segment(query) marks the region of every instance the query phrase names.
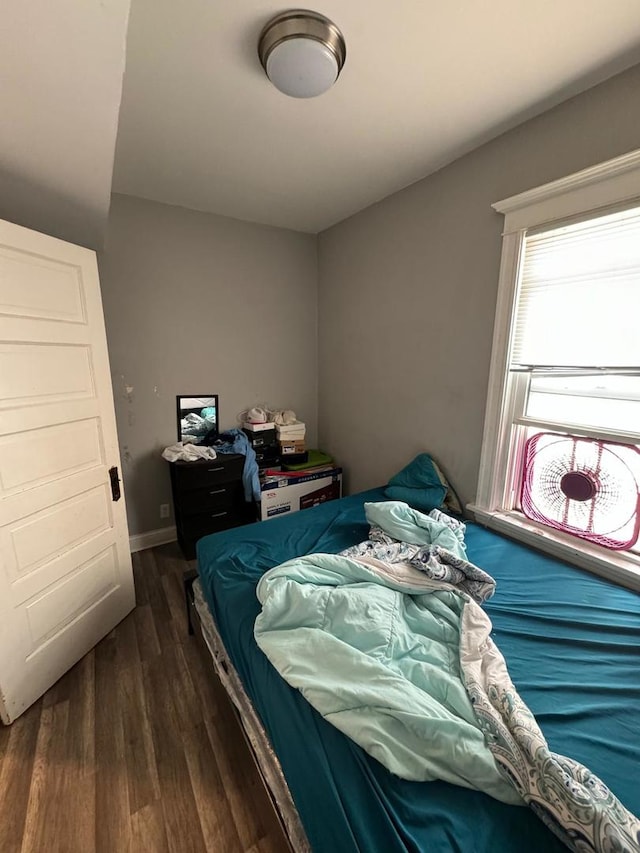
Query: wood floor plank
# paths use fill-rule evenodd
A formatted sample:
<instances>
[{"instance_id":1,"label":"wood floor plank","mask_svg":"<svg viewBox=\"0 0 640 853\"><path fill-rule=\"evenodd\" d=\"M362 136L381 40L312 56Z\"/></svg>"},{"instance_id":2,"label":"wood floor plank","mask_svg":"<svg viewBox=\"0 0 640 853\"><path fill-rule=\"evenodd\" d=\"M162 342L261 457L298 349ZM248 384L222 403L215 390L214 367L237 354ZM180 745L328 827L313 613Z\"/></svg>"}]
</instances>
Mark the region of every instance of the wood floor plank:
<instances>
[{"instance_id":1,"label":"wood floor plank","mask_svg":"<svg viewBox=\"0 0 640 853\"><path fill-rule=\"evenodd\" d=\"M161 648L150 603L144 603L137 606L133 612L140 659L143 661L148 660L161 654Z\"/></svg>"},{"instance_id":2,"label":"wood floor plank","mask_svg":"<svg viewBox=\"0 0 640 853\"><path fill-rule=\"evenodd\" d=\"M116 631L116 663L121 672L128 667L133 667L139 665L140 659L136 628L136 620L132 611L118 625Z\"/></svg>"},{"instance_id":3,"label":"wood floor plank","mask_svg":"<svg viewBox=\"0 0 640 853\"><path fill-rule=\"evenodd\" d=\"M226 795L242 845L245 849L257 843L264 834L262 826L258 821L254 801L260 786L256 771L247 755L238 749L236 740L226 741L223 733L236 723L230 719L225 711L205 719L207 731L223 783Z\"/></svg>"},{"instance_id":4,"label":"wood floor plank","mask_svg":"<svg viewBox=\"0 0 640 853\"><path fill-rule=\"evenodd\" d=\"M201 829L190 778L183 749L178 715L175 708L170 682L167 678L166 662L163 657L145 662L143 666L145 688L149 701L149 711L168 845L170 853L205 853L206 849Z\"/></svg>"},{"instance_id":5,"label":"wood floor plank","mask_svg":"<svg viewBox=\"0 0 640 853\"><path fill-rule=\"evenodd\" d=\"M143 807L131 816L131 853L169 853L167 838L161 801L155 801Z\"/></svg>"},{"instance_id":6,"label":"wood floor plank","mask_svg":"<svg viewBox=\"0 0 640 853\"><path fill-rule=\"evenodd\" d=\"M0 827L2 842L2 853L18 853L21 849L30 791L43 703L39 701L29 709L8 728L3 729L3 738L7 743L0 773Z\"/></svg>"},{"instance_id":7,"label":"wood floor plank","mask_svg":"<svg viewBox=\"0 0 640 853\"><path fill-rule=\"evenodd\" d=\"M163 575L161 580L165 595L171 614L171 627L174 639L178 643L182 642L187 634L187 622L184 589L181 581L175 572Z\"/></svg>"},{"instance_id":8,"label":"wood floor plank","mask_svg":"<svg viewBox=\"0 0 640 853\"><path fill-rule=\"evenodd\" d=\"M69 728L69 701L65 700L43 709L36 750L36 754L21 853L41 853L44 849L50 853L64 853L71 848L69 833L71 825L67 817L68 812L69 788L72 782L66 761L70 739Z\"/></svg>"},{"instance_id":9,"label":"wood floor plank","mask_svg":"<svg viewBox=\"0 0 640 853\"><path fill-rule=\"evenodd\" d=\"M67 750L63 758L66 764L66 777L70 784L66 787L67 798L65 802L58 801L58 807L68 814L74 814L74 819L67 821L68 850L95 851L95 780L95 654L92 649L71 671L68 693L69 699L69 720Z\"/></svg>"},{"instance_id":10,"label":"wood floor plank","mask_svg":"<svg viewBox=\"0 0 640 853\"><path fill-rule=\"evenodd\" d=\"M269 835L267 835L259 840L257 843L244 852L246 853L282 853L282 847L278 840Z\"/></svg>"},{"instance_id":11,"label":"wood floor plank","mask_svg":"<svg viewBox=\"0 0 640 853\"><path fill-rule=\"evenodd\" d=\"M226 853L243 853L243 848L213 752L204 721L192 729L182 732L185 753L195 800L206 848L211 853L222 851Z\"/></svg>"},{"instance_id":12,"label":"wood floor plank","mask_svg":"<svg viewBox=\"0 0 640 853\"><path fill-rule=\"evenodd\" d=\"M49 763L53 724L53 717L57 704L45 705L43 704L35 751L35 756L27 805L27 815L25 819L24 830L20 850L24 853L29 850L34 850L38 832L38 812L44 802Z\"/></svg>"},{"instance_id":13,"label":"wood floor plank","mask_svg":"<svg viewBox=\"0 0 640 853\"><path fill-rule=\"evenodd\" d=\"M196 726L203 718L203 710L199 696L194 686L191 674L181 644L176 643L171 650L163 655L167 671L170 675L170 680L174 703L181 730Z\"/></svg>"},{"instance_id":14,"label":"wood floor plank","mask_svg":"<svg viewBox=\"0 0 640 853\"><path fill-rule=\"evenodd\" d=\"M77 756L85 775L90 772L94 772L95 752L95 652L93 648L75 667L78 677L74 684L70 694L72 717L74 721L79 721L81 737L79 741L80 746Z\"/></svg>"},{"instance_id":15,"label":"wood floor plank","mask_svg":"<svg viewBox=\"0 0 640 853\"><path fill-rule=\"evenodd\" d=\"M96 853L127 853L130 849L131 831L124 740L117 683L119 673L118 664L117 631L100 642L95 650L95 766L96 770L95 789L95 841Z\"/></svg>"},{"instance_id":16,"label":"wood floor plank","mask_svg":"<svg viewBox=\"0 0 640 853\"><path fill-rule=\"evenodd\" d=\"M174 645L173 633L171 629L171 614L152 549L144 552L144 567L146 588L160 647L163 652Z\"/></svg>"},{"instance_id":17,"label":"wood floor plank","mask_svg":"<svg viewBox=\"0 0 640 853\"><path fill-rule=\"evenodd\" d=\"M213 713L219 701L219 696L216 690L216 680L212 675L211 667L204 657L203 651L198 646L198 641L195 636L188 638L182 647L183 653L201 703L204 715Z\"/></svg>"},{"instance_id":18,"label":"wood floor plank","mask_svg":"<svg viewBox=\"0 0 640 853\"><path fill-rule=\"evenodd\" d=\"M171 574L181 575L185 568L185 562L177 542L174 542L159 546L153 549L154 559L156 560L157 570L160 575Z\"/></svg>"},{"instance_id":19,"label":"wood floor plank","mask_svg":"<svg viewBox=\"0 0 640 853\"><path fill-rule=\"evenodd\" d=\"M132 565L134 572L134 580L136 592L136 599L137 603L150 603L149 593L155 580L157 572L152 548L132 554Z\"/></svg>"},{"instance_id":20,"label":"wood floor plank","mask_svg":"<svg viewBox=\"0 0 640 853\"><path fill-rule=\"evenodd\" d=\"M145 552L137 552L132 555L132 569L133 571L137 605L144 605L149 603L148 595L144 575L144 565L142 555Z\"/></svg>"},{"instance_id":21,"label":"wood floor plank","mask_svg":"<svg viewBox=\"0 0 640 853\"><path fill-rule=\"evenodd\" d=\"M144 687L141 664L135 666L130 666L121 671L118 681L119 703L121 710L124 741L126 771L128 784L129 800L129 810L133 814L161 797L153 742Z\"/></svg>"}]
</instances>

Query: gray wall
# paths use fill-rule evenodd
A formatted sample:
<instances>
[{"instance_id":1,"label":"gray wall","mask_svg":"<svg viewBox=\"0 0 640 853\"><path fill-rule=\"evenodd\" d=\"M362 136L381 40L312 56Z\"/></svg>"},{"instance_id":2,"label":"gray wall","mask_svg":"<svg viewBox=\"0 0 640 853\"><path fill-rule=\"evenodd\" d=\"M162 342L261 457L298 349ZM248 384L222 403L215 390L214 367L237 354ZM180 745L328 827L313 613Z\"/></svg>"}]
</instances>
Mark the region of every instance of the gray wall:
<instances>
[{"instance_id":1,"label":"gray wall","mask_svg":"<svg viewBox=\"0 0 640 853\"><path fill-rule=\"evenodd\" d=\"M321 446L335 454L346 468L348 490L354 491L384 482L417 452L428 449L440 461L466 502L475 495L481 444L501 246L502 217L491 210L492 202L640 147L638 104L640 65L510 131L436 173L322 233L319 240L319 433Z\"/></svg>"},{"instance_id":2,"label":"gray wall","mask_svg":"<svg viewBox=\"0 0 640 853\"><path fill-rule=\"evenodd\" d=\"M294 409L307 424L310 443L315 444L317 416L317 258L315 237L281 229L266 227L115 194L112 199L106 250L98 256L118 427L131 534L145 532L174 522L159 518L159 503L170 503L169 467L160 457L161 449L176 440L175 395L219 393L222 427L236 426L236 413L260 402Z\"/></svg>"}]
</instances>

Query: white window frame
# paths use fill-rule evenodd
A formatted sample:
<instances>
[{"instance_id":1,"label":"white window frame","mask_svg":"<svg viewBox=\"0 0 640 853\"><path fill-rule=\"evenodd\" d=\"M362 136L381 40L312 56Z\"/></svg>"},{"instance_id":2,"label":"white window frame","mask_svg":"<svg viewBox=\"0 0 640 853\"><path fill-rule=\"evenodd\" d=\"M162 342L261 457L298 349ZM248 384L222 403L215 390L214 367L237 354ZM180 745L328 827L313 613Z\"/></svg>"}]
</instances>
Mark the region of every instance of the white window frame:
<instances>
[{"instance_id":1,"label":"white window frame","mask_svg":"<svg viewBox=\"0 0 640 853\"><path fill-rule=\"evenodd\" d=\"M560 223L570 218L605 212L609 209L640 201L640 149L622 156L493 204L493 209L505 216L501 261L477 498L467 508L479 522L532 546L636 590L640 590L640 557L629 552L613 551L527 519L521 513L505 508L515 505L510 494L515 485L508 444L513 434L512 426L519 388L518 382L508 382L510 340L514 321L519 270L525 235L529 229Z\"/></svg>"}]
</instances>

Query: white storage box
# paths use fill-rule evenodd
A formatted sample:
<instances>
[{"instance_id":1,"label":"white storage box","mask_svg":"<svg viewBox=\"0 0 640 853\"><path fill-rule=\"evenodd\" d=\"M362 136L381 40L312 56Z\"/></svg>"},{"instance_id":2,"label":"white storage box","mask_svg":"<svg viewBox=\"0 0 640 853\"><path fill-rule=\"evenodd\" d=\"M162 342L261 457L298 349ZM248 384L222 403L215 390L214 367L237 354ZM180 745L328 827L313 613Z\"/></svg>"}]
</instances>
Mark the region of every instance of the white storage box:
<instances>
[{"instance_id":1,"label":"white storage box","mask_svg":"<svg viewBox=\"0 0 640 853\"><path fill-rule=\"evenodd\" d=\"M327 501L340 498L342 494L342 468L332 468L328 470L326 468L316 473L305 473L300 476L279 477L275 476L262 485L261 506L261 521L311 507Z\"/></svg>"},{"instance_id":2,"label":"white storage box","mask_svg":"<svg viewBox=\"0 0 640 853\"><path fill-rule=\"evenodd\" d=\"M287 425L276 425L277 434L280 441L301 440L305 440L306 430L306 426L304 422L297 421Z\"/></svg>"},{"instance_id":3,"label":"white storage box","mask_svg":"<svg viewBox=\"0 0 640 853\"><path fill-rule=\"evenodd\" d=\"M276 425L272 422L262 422L258 423L246 422L243 424L243 428L245 431L256 432L260 432L266 430L276 430Z\"/></svg>"}]
</instances>

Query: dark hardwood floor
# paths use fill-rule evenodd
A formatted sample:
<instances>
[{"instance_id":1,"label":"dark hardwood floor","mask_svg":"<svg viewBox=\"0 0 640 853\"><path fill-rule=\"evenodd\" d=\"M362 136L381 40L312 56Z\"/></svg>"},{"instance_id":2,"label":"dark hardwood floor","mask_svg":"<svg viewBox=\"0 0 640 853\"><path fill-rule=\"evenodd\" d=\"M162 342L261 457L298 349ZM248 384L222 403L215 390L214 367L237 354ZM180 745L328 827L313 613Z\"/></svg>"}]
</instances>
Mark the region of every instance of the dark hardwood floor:
<instances>
[{"instance_id":1,"label":"dark hardwood floor","mask_svg":"<svg viewBox=\"0 0 640 853\"><path fill-rule=\"evenodd\" d=\"M188 637L181 578L186 565L174 544L134 554L134 570L138 605L133 612L9 728L0 726L0 853L269 853L281 853L276 832L261 824L258 805L264 794L256 771L246 753L224 734L235 724L193 637Z\"/></svg>"}]
</instances>

